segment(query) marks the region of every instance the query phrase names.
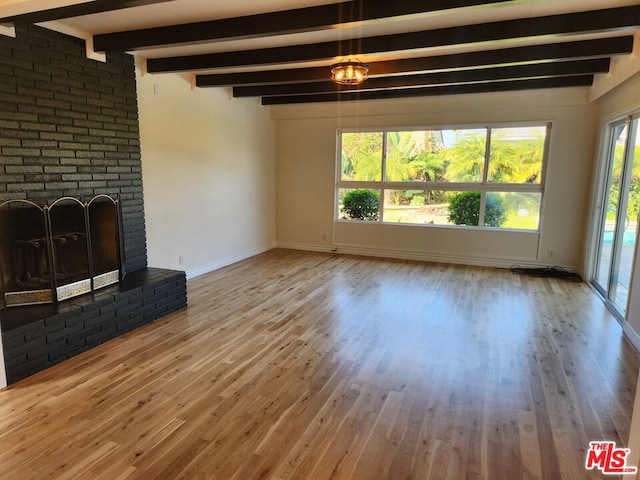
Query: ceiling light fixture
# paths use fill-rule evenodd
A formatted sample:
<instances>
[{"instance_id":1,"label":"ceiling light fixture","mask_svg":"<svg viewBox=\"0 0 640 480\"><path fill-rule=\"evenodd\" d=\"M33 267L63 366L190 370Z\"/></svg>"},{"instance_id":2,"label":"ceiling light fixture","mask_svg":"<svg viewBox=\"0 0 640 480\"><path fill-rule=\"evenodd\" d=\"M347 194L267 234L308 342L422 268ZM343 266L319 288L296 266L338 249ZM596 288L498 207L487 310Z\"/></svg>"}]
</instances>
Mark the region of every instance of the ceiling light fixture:
<instances>
[{"instance_id":1,"label":"ceiling light fixture","mask_svg":"<svg viewBox=\"0 0 640 480\"><path fill-rule=\"evenodd\" d=\"M342 85L358 85L364 82L368 77L369 65L356 60L356 61L349 60L347 61L340 62L331 66L331 79L336 83Z\"/></svg>"}]
</instances>

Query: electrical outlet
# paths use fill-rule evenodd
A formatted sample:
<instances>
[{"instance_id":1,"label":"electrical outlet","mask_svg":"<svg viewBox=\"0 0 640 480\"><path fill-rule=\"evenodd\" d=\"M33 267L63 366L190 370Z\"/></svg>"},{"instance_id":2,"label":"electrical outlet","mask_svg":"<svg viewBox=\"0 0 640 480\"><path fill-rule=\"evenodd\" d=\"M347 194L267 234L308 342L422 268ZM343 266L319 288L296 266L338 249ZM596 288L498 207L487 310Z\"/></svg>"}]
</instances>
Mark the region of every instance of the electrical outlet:
<instances>
[{"instance_id":1,"label":"electrical outlet","mask_svg":"<svg viewBox=\"0 0 640 480\"><path fill-rule=\"evenodd\" d=\"M554 258L554 250L550 249L549 249L547 254L548 258Z\"/></svg>"},{"instance_id":2,"label":"electrical outlet","mask_svg":"<svg viewBox=\"0 0 640 480\"><path fill-rule=\"evenodd\" d=\"M322 240L325 241L327 240L327 234L322 234Z\"/></svg>"},{"instance_id":3,"label":"electrical outlet","mask_svg":"<svg viewBox=\"0 0 640 480\"><path fill-rule=\"evenodd\" d=\"M184 263L184 258L183 256L179 256L178 259L178 264L181 265Z\"/></svg>"}]
</instances>

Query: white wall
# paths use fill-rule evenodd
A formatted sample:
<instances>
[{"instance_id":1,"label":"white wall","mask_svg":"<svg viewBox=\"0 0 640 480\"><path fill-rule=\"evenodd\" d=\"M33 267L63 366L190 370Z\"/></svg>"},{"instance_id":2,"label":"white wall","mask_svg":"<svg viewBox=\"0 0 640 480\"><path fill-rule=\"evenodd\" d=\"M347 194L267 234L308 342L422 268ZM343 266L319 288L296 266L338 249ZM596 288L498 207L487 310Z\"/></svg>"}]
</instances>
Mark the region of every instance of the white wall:
<instances>
[{"instance_id":1,"label":"white wall","mask_svg":"<svg viewBox=\"0 0 640 480\"><path fill-rule=\"evenodd\" d=\"M276 121L276 226L278 245L292 248L329 249L336 244L339 251L411 258L506 266L514 262L557 264L581 270L594 154L598 107L588 103L588 89L570 88L527 92L453 96L346 104L291 105L272 107L272 116ZM503 231L499 232L455 227L445 228L333 222L336 145L336 129L342 127L369 127L400 126L445 127L519 121L553 122L540 234ZM547 258L548 250L553 250L554 258Z\"/></svg>"},{"instance_id":2,"label":"white wall","mask_svg":"<svg viewBox=\"0 0 640 480\"><path fill-rule=\"evenodd\" d=\"M274 153L274 127L267 108L261 107L255 99L245 100L231 99L225 89L193 89L187 79L179 75L147 75L137 77L148 255L149 266L186 270L190 276L206 272L273 247L275 242Z\"/></svg>"}]
</instances>

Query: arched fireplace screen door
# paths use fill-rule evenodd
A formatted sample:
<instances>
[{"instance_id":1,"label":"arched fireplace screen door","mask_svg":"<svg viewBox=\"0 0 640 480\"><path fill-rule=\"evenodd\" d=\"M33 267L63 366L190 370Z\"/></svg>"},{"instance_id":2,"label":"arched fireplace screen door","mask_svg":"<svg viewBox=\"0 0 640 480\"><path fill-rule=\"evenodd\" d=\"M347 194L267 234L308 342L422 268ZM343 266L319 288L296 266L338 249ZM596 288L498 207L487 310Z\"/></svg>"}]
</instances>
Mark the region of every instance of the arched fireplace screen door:
<instances>
[{"instance_id":1,"label":"arched fireplace screen door","mask_svg":"<svg viewBox=\"0 0 640 480\"><path fill-rule=\"evenodd\" d=\"M94 290L120 281L121 264L120 253L124 251L122 238L119 234L119 214L117 201L106 195L98 195L87 204L88 222L90 233L90 239L92 286Z\"/></svg>"},{"instance_id":2,"label":"arched fireplace screen door","mask_svg":"<svg viewBox=\"0 0 640 480\"><path fill-rule=\"evenodd\" d=\"M77 199L69 197L64 197L54 202L46 211L48 215L51 232L52 260L54 275L54 283L56 291L56 299L60 301L69 298L91 291L91 277L89 269L89 257L85 205Z\"/></svg>"},{"instance_id":3,"label":"arched fireplace screen door","mask_svg":"<svg viewBox=\"0 0 640 480\"><path fill-rule=\"evenodd\" d=\"M119 201L106 195L98 195L85 204L73 197L62 197L48 206L41 207L31 201L13 200L0 204L0 285L4 306L13 306L46 303L65 300L119 282L124 274L122 252L121 218Z\"/></svg>"},{"instance_id":4,"label":"arched fireplace screen door","mask_svg":"<svg viewBox=\"0 0 640 480\"><path fill-rule=\"evenodd\" d=\"M52 283L52 277L50 265L50 254L46 218L44 209L32 202L24 200L12 200L0 204L0 280L6 305L17 305L53 302Z\"/></svg>"}]
</instances>

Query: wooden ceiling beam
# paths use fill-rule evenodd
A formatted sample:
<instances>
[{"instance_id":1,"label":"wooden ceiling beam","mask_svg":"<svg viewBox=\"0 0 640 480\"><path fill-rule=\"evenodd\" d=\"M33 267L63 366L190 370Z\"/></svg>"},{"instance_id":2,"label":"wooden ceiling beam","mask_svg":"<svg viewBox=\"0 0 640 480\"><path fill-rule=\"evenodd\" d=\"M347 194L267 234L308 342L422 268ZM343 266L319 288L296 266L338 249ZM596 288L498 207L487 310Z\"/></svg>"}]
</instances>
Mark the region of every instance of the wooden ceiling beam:
<instances>
[{"instance_id":1,"label":"wooden ceiling beam","mask_svg":"<svg viewBox=\"0 0 640 480\"><path fill-rule=\"evenodd\" d=\"M608 57L612 55L629 54L633 52L634 36L625 36L590 40L519 47L458 54L377 62L370 64L370 77L396 74L492 65L500 65L525 62ZM240 73L196 75L196 86L201 87L211 87L235 85L247 85L322 81L328 78L330 70L326 67L315 67L303 69L285 69Z\"/></svg>"},{"instance_id":2,"label":"wooden ceiling beam","mask_svg":"<svg viewBox=\"0 0 640 480\"><path fill-rule=\"evenodd\" d=\"M97 0L88 2L61 7L54 8L16 15L8 17L0 18L0 24L9 24L18 25L31 24L64 19L122 9L167 2L172 0Z\"/></svg>"},{"instance_id":3,"label":"wooden ceiling beam","mask_svg":"<svg viewBox=\"0 0 640 480\"><path fill-rule=\"evenodd\" d=\"M261 14L176 25L94 35L94 44L96 51L132 51L151 47L268 36L315 31L322 29L336 28L342 25L354 22L366 23L386 18L410 15L427 14L431 12L455 8L507 2L512 0L438 0L427 2L423 0L404 0L400 2L385 0L370 0L359 2L358 0Z\"/></svg>"},{"instance_id":4,"label":"wooden ceiling beam","mask_svg":"<svg viewBox=\"0 0 640 480\"><path fill-rule=\"evenodd\" d=\"M381 77L369 79L358 87L340 86L330 81L288 84L233 87L233 97L249 97L331 93L362 91L392 88L417 87L421 86L451 84L520 79L605 73L609 71L610 59L596 59L521 65L450 71L423 74Z\"/></svg>"},{"instance_id":5,"label":"wooden ceiling beam","mask_svg":"<svg viewBox=\"0 0 640 480\"><path fill-rule=\"evenodd\" d=\"M262 97L262 105L274 105L297 104L325 102L339 102L384 99L394 99L425 96L433 96L457 94L472 94L553 88L589 86L593 83L593 75L585 75L583 76L574 76L536 79L515 80L469 84L436 86L429 87L377 90L346 93L331 93L308 95L301 95Z\"/></svg>"},{"instance_id":6,"label":"wooden ceiling beam","mask_svg":"<svg viewBox=\"0 0 640 480\"><path fill-rule=\"evenodd\" d=\"M357 55L399 51L459 44L466 44L550 35L574 34L605 31L615 29L629 29L640 26L640 5L566 14L502 21L416 32L387 35L349 40L241 51L151 59L147 60L147 70L151 73L170 72L256 65L264 65L307 61L324 60L351 54Z\"/></svg>"}]
</instances>

